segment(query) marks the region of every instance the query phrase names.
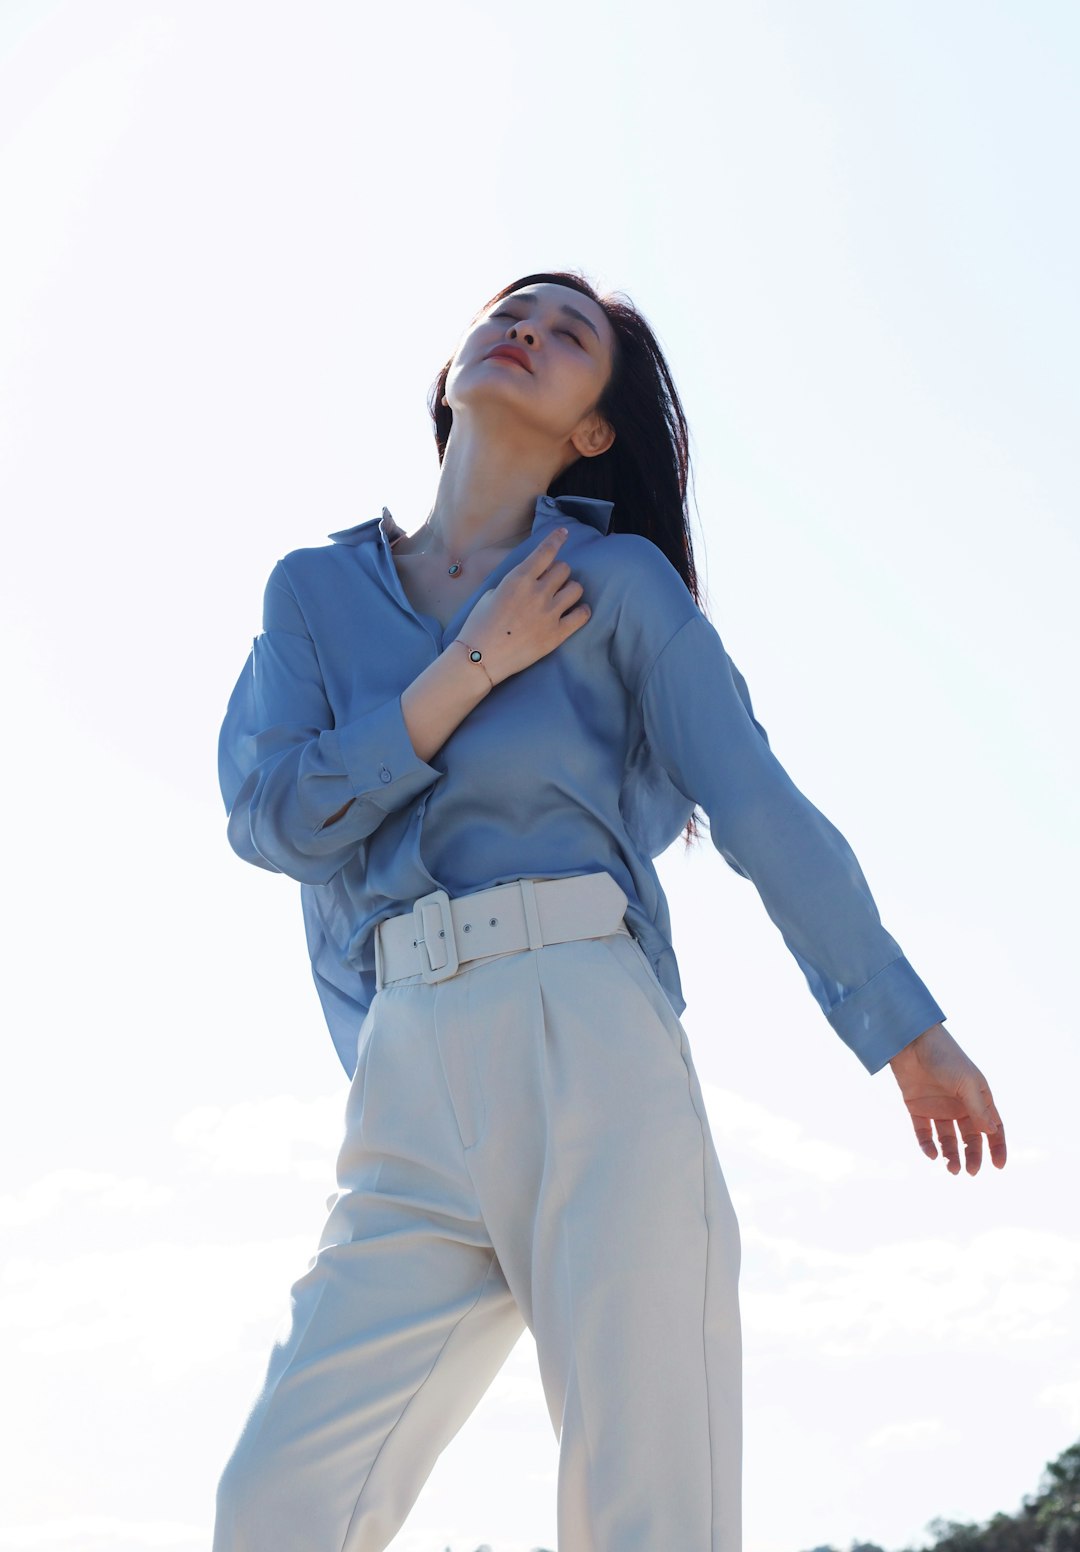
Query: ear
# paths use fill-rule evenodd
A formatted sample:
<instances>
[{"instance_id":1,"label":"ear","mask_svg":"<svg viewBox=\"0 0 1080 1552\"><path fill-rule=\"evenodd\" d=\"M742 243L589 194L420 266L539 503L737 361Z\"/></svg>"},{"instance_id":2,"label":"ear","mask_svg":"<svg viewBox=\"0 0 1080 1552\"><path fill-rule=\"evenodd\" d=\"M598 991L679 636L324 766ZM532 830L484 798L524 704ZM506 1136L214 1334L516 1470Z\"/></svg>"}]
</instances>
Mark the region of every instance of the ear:
<instances>
[{"instance_id":1,"label":"ear","mask_svg":"<svg viewBox=\"0 0 1080 1552\"><path fill-rule=\"evenodd\" d=\"M585 457L594 457L608 450L615 442L615 432L608 421L595 411L582 421L571 436L570 440L579 455Z\"/></svg>"}]
</instances>

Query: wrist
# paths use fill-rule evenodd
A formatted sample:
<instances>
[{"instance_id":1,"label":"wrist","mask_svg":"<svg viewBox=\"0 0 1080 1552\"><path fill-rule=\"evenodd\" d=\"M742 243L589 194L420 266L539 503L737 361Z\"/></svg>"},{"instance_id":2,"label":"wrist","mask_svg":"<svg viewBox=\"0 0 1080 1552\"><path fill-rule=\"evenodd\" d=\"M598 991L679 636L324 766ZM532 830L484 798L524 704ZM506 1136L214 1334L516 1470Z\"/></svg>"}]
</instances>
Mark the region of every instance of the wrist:
<instances>
[{"instance_id":1,"label":"wrist","mask_svg":"<svg viewBox=\"0 0 1080 1552\"><path fill-rule=\"evenodd\" d=\"M920 1054L927 1037L937 1030L943 1029L943 1025L939 1023L929 1027L904 1046L890 1060L889 1066L901 1065L905 1058L913 1057L917 1058Z\"/></svg>"},{"instance_id":2,"label":"wrist","mask_svg":"<svg viewBox=\"0 0 1080 1552\"><path fill-rule=\"evenodd\" d=\"M477 642L457 637L450 642L446 650L457 664L465 680L476 688L481 699L494 688L497 681L491 670L485 649Z\"/></svg>"}]
</instances>

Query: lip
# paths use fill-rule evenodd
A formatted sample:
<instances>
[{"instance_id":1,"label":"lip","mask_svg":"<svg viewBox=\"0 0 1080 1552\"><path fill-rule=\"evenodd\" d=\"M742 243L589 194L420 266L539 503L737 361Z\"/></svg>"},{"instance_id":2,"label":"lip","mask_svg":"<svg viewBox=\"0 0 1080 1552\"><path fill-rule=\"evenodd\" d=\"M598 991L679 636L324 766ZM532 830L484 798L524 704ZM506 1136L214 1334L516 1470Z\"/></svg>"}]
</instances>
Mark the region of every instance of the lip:
<instances>
[{"instance_id":1,"label":"lip","mask_svg":"<svg viewBox=\"0 0 1080 1552\"><path fill-rule=\"evenodd\" d=\"M515 362L531 373L532 369L527 353L520 347L505 345L498 345L487 353L484 359L499 358L504 358Z\"/></svg>"}]
</instances>

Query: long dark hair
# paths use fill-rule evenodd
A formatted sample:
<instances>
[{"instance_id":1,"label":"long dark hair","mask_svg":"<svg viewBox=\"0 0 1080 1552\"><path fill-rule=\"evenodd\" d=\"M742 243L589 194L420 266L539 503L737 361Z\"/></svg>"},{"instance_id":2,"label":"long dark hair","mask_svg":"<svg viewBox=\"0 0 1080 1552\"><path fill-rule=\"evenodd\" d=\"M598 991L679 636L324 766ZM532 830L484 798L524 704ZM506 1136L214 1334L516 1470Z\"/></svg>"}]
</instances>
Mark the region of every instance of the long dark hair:
<instances>
[{"instance_id":1,"label":"long dark hair","mask_svg":"<svg viewBox=\"0 0 1080 1552\"><path fill-rule=\"evenodd\" d=\"M580 271L529 274L502 288L474 314L474 319L508 295L529 284L552 283L576 289L604 310L614 333L612 375L595 407L616 432L610 449L591 458L579 457L551 483L547 495L583 495L613 502L611 531L638 533L657 545L681 576L696 604L701 605L687 503L691 477L688 424L668 365L650 325L624 294L602 296ZM442 368L430 392L428 406L433 421L439 461L443 460L453 421L452 409L442 402L452 357ZM687 847L700 836L695 809L685 827Z\"/></svg>"}]
</instances>

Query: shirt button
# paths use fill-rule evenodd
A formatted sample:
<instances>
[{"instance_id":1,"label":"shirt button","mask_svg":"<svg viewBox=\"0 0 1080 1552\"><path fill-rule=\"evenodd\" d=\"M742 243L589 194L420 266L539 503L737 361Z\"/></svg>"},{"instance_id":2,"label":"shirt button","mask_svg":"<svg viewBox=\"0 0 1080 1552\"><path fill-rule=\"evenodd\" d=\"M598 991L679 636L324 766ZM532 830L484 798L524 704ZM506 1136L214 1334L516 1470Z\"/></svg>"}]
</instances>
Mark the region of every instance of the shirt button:
<instances>
[{"instance_id":1,"label":"shirt button","mask_svg":"<svg viewBox=\"0 0 1080 1552\"><path fill-rule=\"evenodd\" d=\"M392 774L389 768L384 763L380 768L379 773L381 781L385 783L392 781Z\"/></svg>"}]
</instances>

